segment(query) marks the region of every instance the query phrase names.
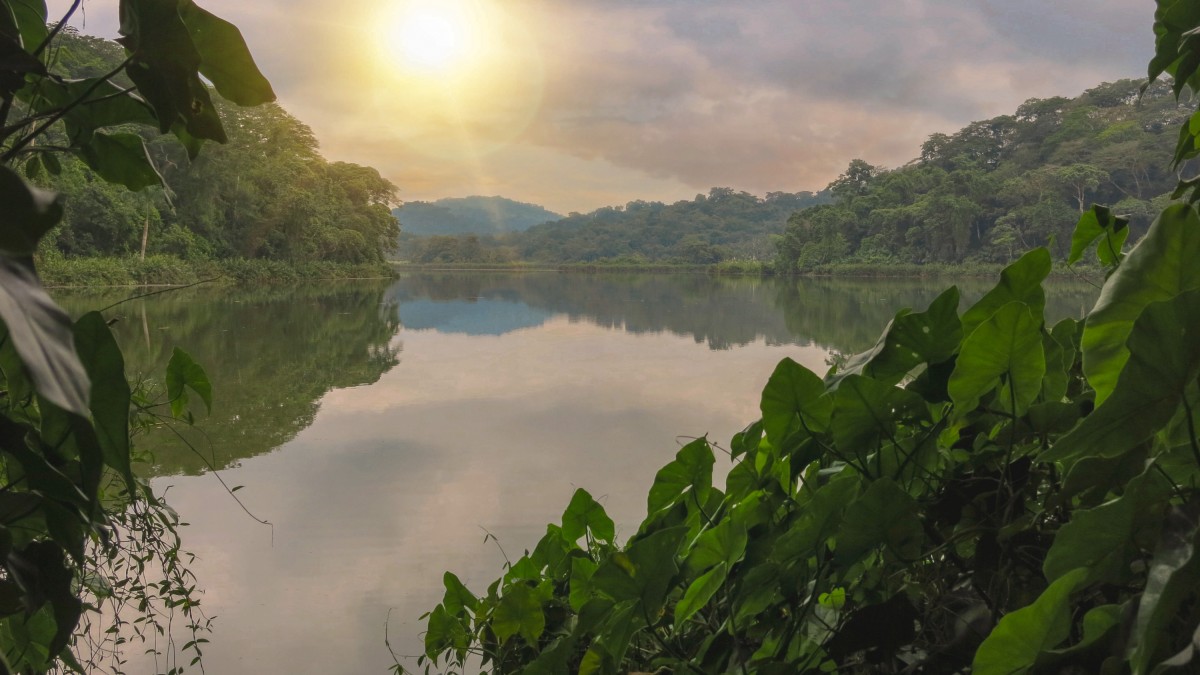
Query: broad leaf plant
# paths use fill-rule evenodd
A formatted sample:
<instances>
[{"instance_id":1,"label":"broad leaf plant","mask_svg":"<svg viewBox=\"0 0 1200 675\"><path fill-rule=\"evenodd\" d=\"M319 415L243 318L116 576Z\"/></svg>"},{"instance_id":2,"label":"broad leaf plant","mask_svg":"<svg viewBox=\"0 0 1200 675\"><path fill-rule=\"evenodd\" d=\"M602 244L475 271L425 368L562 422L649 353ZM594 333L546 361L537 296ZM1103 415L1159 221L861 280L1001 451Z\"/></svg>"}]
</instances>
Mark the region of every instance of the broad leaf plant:
<instances>
[{"instance_id":1,"label":"broad leaf plant","mask_svg":"<svg viewBox=\"0 0 1200 675\"><path fill-rule=\"evenodd\" d=\"M249 106L274 100L274 94L254 63L237 28L188 0L120 0L120 41L127 55L119 67L101 76L75 81L56 74L60 35L81 4L76 0L61 19L49 23L44 0L0 0L0 375L0 663L0 673L88 672L123 669L125 648L156 650L156 641L169 627L168 613L180 611L194 638L156 663L169 674L199 660L207 621L198 611L195 586L176 533L178 518L131 468L143 453L130 442L138 429L160 417L188 419L187 390L211 406L211 390L202 368L178 351L167 369L165 401L153 401L145 388L128 384L120 350L103 315L94 311L73 322L51 299L39 281L33 260L40 240L62 218L64 196L34 185L46 173L55 174L65 153L81 159L100 179L139 191L163 182L144 144L152 134L172 133L194 158L204 141L225 142L225 133L214 107L212 90L234 103Z\"/></svg>"}]
</instances>

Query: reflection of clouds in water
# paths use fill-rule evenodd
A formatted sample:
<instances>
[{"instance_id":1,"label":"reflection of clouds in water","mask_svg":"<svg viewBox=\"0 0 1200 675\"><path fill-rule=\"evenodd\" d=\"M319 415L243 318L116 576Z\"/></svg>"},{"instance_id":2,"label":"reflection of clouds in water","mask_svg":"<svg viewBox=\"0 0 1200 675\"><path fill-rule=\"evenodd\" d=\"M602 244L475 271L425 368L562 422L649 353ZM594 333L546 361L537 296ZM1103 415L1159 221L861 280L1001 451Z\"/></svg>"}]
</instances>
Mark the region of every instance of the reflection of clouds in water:
<instances>
[{"instance_id":1,"label":"reflection of clouds in water","mask_svg":"<svg viewBox=\"0 0 1200 675\"><path fill-rule=\"evenodd\" d=\"M398 653L419 654L422 625L416 618L442 599L441 573L452 569L477 593L501 572L502 558L494 543L483 544L483 527L495 534L513 560L540 538L547 522L557 521L576 487L584 487L603 501L626 537L645 514L645 496L655 473L677 450L676 434L710 434L721 443L757 415L757 395L775 363L787 354L820 371L824 352L764 345L714 352L688 338L663 334L635 336L557 318L543 326L498 337L471 337L430 332L405 332L405 362L372 386L332 391L323 398L317 421L279 452L246 461L226 479L247 488L238 493L255 512L275 523L274 546L269 532L245 518L211 478L174 478L173 503L193 526L186 529L188 547L201 556L196 568L203 586L215 589L203 598L207 611L220 617L206 659L211 672L383 672L389 663L382 641L383 621L392 608L391 640Z\"/></svg>"}]
</instances>

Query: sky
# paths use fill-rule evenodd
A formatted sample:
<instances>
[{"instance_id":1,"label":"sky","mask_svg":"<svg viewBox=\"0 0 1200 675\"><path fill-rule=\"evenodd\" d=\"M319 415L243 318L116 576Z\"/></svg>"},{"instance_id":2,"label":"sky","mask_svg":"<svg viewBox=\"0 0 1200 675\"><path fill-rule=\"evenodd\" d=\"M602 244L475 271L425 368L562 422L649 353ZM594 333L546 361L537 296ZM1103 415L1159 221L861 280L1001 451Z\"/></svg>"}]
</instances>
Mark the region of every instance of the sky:
<instances>
[{"instance_id":1,"label":"sky","mask_svg":"<svg viewBox=\"0 0 1200 675\"><path fill-rule=\"evenodd\" d=\"M1102 82L1143 75L1153 47L1153 3L1143 0L432 0L199 0L198 5L238 25L285 108L313 128L326 158L372 166L398 186L403 202L472 195L497 195L542 205L564 214L637 200L678 201L720 186L753 192L819 190L836 178L855 157L886 168L903 165L919 154L920 145L932 132L952 133L972 121L1010 113L1029 97L1074 96ZM116 35L116 0L85 0L83 12L72 23L87 33L109 37ZM70 2L49 1L52 18Z\"/></svg>"}]
</instances>

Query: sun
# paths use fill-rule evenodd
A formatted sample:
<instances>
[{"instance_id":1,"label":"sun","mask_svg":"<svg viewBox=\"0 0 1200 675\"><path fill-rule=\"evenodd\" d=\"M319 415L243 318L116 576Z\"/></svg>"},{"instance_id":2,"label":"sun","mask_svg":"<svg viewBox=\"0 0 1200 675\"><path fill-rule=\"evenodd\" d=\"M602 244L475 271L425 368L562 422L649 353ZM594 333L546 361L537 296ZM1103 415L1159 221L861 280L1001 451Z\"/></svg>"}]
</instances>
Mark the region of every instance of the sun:
<instances>
[{"instance_id":1,"label":"sun","mask_svg":"<svg viewBox=\"0 0 1200 675\"><path fill-rule=\"evenodd\" d=\"M457 75L468 66L478 46L477 22L466 1L441 0L434 2L413 0L399 6L383 28L383 38L391 57L400 68L416 74L439 75Z\"/></svg>"}]
</instances>

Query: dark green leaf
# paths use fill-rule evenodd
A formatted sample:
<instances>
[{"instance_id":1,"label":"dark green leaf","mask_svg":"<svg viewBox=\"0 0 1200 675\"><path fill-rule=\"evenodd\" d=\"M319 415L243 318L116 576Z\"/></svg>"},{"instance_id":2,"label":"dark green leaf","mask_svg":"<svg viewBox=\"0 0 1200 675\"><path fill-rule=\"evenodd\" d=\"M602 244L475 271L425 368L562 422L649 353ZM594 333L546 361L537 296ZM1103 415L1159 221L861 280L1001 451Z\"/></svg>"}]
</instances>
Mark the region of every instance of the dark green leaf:
<instances>
[{"instance_id":1,"label":"dark green leaf","mask_svg":"<svg viewBox=\"0 0 1200 675\"><path fill-rule=\"evenodd\" d=\"M588 558L577 557L572 558L568 601L572 610L577 612L594 596L591 579L599 565Z\"/></svg>"},{"instance_id":2,"label":"dark green leaf","mask_svg":"<svg viewBox=\"0 0 1200 675\"><path fill-rule=\"evenodd\" d=\"M211 412L211 384L203 368L196 363L191 356L179 348L175 348L166 371L166 383L167 395L171 405L172 415L177 418L181 417L186 409L188 398L185 388L190 389L200 396L208 411Z\"/></svg>"},{"instance_id":3,"label":"dark green leaf","mask_svg":"<svg viewBox=\"0 0 1200 675\"><path fill-rule=\"evenodd\" d=\"M258 69L240 32L234 25L217 17L188 0L184 0L179 6L180 15L190 34L192 42L200 57L199 69L201 74L211 82L222 96L232 102L242 106L255 106L275 100L275 95L269 83Z\"/></svg>"},{"instance_id":4,"label":"dark green leaf","mask_svg":"<svg viewBox=\"0 0 1200 675\"><path fill-rule=\"evenodd\" d=\"M677 630L698 611L704 608L719 589L724 585L728 572L728 566L725 562L721 562L692 583L676 606L675 611L675 626Z\"/></svg>"},{"instance_id":5,"label":"dark green leaf","mask_svg":"<svg viewBox=\"0 0 1200 675\"><path fill-rule=\"evenodd\" d=\"M1073 430L1041 456L1045 461L1055 461L1084 456L1114 457L1131 450L1169 422L1175 414L1187 387L1200 373L1200 289L1183 293L1173 299L1148 305L1134 324L1128 339L1128 357L1112 395ZM1122 270L1134 259L1131 253Z\"/></svg>"},{"instance_id":6,"label":"dark green leaf","mask_svg":"<svg viewBox=\"0 0 1200 675\"><path fill-rule=\"evenodd\" d=\"M596 502L586 490L579 488L574 494L571 501L562 518L562 528L563 534L568 541L575 542L584 536L589 528L597 540L612 544L615 536L615 526L600 504Z\"/></svg>"},{"instance_id":7,"label":"dark green leaf","mask_svg":"<svg viewBox=\"0 0 1200 675\"><path fill-rule=\"evenodd\" d=\"M676 455L676 459L659 470L649 493L648 500L648 514L653 514L674 503L689 490L695 499L704 500L712 484L712 470L715 460L711 449L705 437L686 444Z\"/></svg>"},{"instance_id":8,"label":"dark green leaf","mask_svg":"<svg viewBox=\"0 0 1200 675\"><path fill-rule=\"evenodd\" d=\"M99 444L102 449L105 463L124 478L128 487L132 492L134 485L130 461L129 427L130 389L124 371L124 359L113 335L103 317L97 312L90 312L75 322L73 334L77 351L91 382L91 409Z\"/></svg>"},{"instance_id":9,"label":"dark green leaf","mask_svg":"<svg viewBox=\"0 0 1200 675\"><path fill-rule=\"evenodd\" d=\"M532 588L524 584L516 584L506 588L499 604L493 612L491 626L502 643L518 633L528 644L535 645L545 628L545 618L540 601Z\"/></svg>"},{"instance_id":10,"label":"dark green leaf","mask_svg":"<svg viewBox=\"0 0 1200 675\"><path fill-rule=\"evenodd\" d=\"M877 546L884 545L893 555L902 560L913 560L919 553L923 537L916 501L891 479L885 477L872 482L861 496L847 507L837 537L836 557L843 565L853 563Z\"/></svg>"},{"instance_id":11,"label":"dark green leaf","mask_svg":"<svg viewBox=\"0 0 1200 675\"><path fill-rule=\"evenodd\" d=\"M450 615L459 615L465 609L474 612L479 604L478 598L465 587L455 574L445 572L443 582L446 590L442 604Z\"/></svg>"},{"instance_id":12,"label":"dark green leaf","mask_svg":"<svg viewBox=\"0 0 1200 675\"><path fill-rule=\"evenodd\" d=\"M964 341L948 385L948 391L955 404L957 414L962 415L974 409L983 395L999 387L1003 383L1007 385L1013 401L1002 401L1003 406L1015 403L1014 415L1022 416L1040 392L1046 367L1043 350L1040 317L1036 318L1031 314L1030 307L1022 302L1009 302L982 322Z\"/></svg>"},{"instance_id":13,"label":"dark green leaf","mask_svg":"<svg viewBox=\"0 0 1200 675\"><path fill-rule=\"evenodd\" d=\"M906 310L899 312L888 326L873 349L853 357L846 367L832 378L831 386L850 375L859 373L890 384L895 384L920 364L935 364L949 359L957 349L962 338L962 325L957 313L959 298L958 287L952 286L937 297L925 312L913 313Z\"/></svg>"},{"instance_id":14,"label":"dark green leaf","mask_svg":"<svg viewBox=\"0 0 1200 675\"><path fill-rule=\"evenodd\" d=\"M0 316L6 324L9 336L39 394L63 409L84 416L89 415L88 396L90 385L86 372L74 349L71 320L49 297L38 280L30 262L19 260L0 254Z\"/></svg>"},{"instance_id":15,"label":"dark green leaf","mask_svg":"<svg viewBox=\"0 0 1200 675\"><path fill-rule=\"evenodd\" d=\"M1081 586L1088 570L1078 569L1063 576L1050 585L1032 604L1005 615L976 651L972 669L973 675L1009 675L1024 671L1035 664L1040 654L1056 647L1068 637L1071 624L1070 595Z\"/></svg>"},{"instance_id":16,"label":"dark green leaf","mask_svg":"<svg viewBox=\"0 0 1200 675\"><path fill-rule=\"evenodd\" d=\"M4 205L0 212L0 252L21 257L33 253L41 237L61 220L63 213L62 201L58 194L29 185L17 174L6 166L0 166L0 204Z\"/></svg>"},{"instance_id":17,"label":"dark green leaf","mask_svg":"<svg viewBox=\"0 0 1200 675\"><path fill-rule=\"evenodd\" d=\"M1158 658L1169 633L1167 629L1171 622L1176 620L1185 601L1193 597L1200 582L1200 557L1197 553L1197 545L1200 540L1200 521L1195 503L1183 508L1173 508L1168 515L1165 527L1150 565L1144 590L1139 601L1129 656L1133 675L1149 673Z\"/></svg>"},{"instance_id":18,"label":"dark green leaf","mask_svg":"<svg viewBox=\"0 0 1200 675\"><path fill-rule=\"evenodd\" d=\"M823 396L825 387L821 379L810 371L789 358L785 358L777 366L762 393L761 408L763 425L769 442L778 449L784 449L786 441L793 435L808 430L814 433L826 430L832 407L832 399Z\"/></svg>"},{"instance_id":19,"label":"dark green leaf","mask_svg":"<svg viewBox=\"0 0 1200 675\"><path fill-rule=\"evenodd\" d=\"M8 0L7 4L11 9L20 32L22 44L25 50L31 52L41 46L48 34L47 23L47 8L44 0Z\"/></svg>"},{"instance_id":20,"label":"dark green leaf","mask_svg":"<svg viewBox=\"0 0 1200 675\"><path fill-rule=\"evenodd\" d=\"M732 518L721 519L717 525L704 531L693 544L685 565L690 575L696 575L720 563L725 563L730 568L742 558L748 542L748 535L745 526L735 523Z\"/></svg>"},{"instance_id":21,"label":"dark green leaf","mask_svg":"<svg viewBox=\"0 0 1200 675\"><path fill-rule=\"evenodd\" d=\"M131 190L137 191L148 187L162 185L162 179L149 156L141 137L135 134L110 134L98 133L93 135L90 142L79 150L80 157L104 180L111 183L123 185Z\"/></svg>"},{"instance_id":22,"label":"dark green leaf","mask_svg":"<svg viewBox=\"0 0 1200 675\"><path fill-rule=\"evenodd\" d=\"M831 430L835 444L842 453L854 457L864 458L877 447L880 441L893 438L898 421L911 419L926 415L925 402L917 395L889 384L861 376L851 375L841 381L836 392L831 424Z\"/></svg>"},{"instance_id":23,"label":"dark green leaf","mask_svg":"<svg viewBox=\"0 0 1200 675\"><path fill-rule=\"evenodd\" d=\"M1111 268L1120 262L1122 247L1129 233L1127 218L1114 216L1109 208L1101 205L1093 205L1091 209L1082 215L1074 230L1068 264L1076 264L1093 242L1100 238L1097 254L1102 264Z\"/></svg>"},{"instance_id":24,"label":"dark green leaf","mask_svg":"<svg viewBox=\"0 0 1200 675\"><path fill-rule=\"evenodd\" d=\"M1156 473L1147 472L1134 479L1121 497L1091 509L1078 509L1058 531L1044 561L1043 568L1047 580L1054 581L1077 569L1084 568L1087 572L1082 583L1124 583L1131 575L1130 565L1141 552L1138 542L1153 532L1166 507L1171 490Z\"/></svg>"},{"instance_id":25,"label":"dark green leaf","mask_svg":"<svg viewBox=\"0 0 1200 675\"><path fill-rule=\"evenodd\" d=\"M1193 207L1175 204L1165 209L1147 233L1106 283L1094 308L1087 319L1082 339L1083 365L1088 381L1096 392L1096 402L1099 406L1112 394L1130 351L1126 345L1135 321L1145 308L1152 303L1168 300L1184 291L1200 288L1200 218Z\"/></svg>"},{"instance_id":26,"label":"dark green leaf","mask_svg":"<svg viewBox=\"0 0 1200 675\"><path fill-rule=\"evenodd\" d=\"M1038 248L1026 254L1003 270L999 284L965 312L962 317L963 337L970 337L977 327L1010 302L1021 302L1028 305L1030 313L1039 318L1044 314L1045 296L1041 284L1050 272L1052 264L1049 252L1043 248Z\"/></svg>"}]
</instances>

